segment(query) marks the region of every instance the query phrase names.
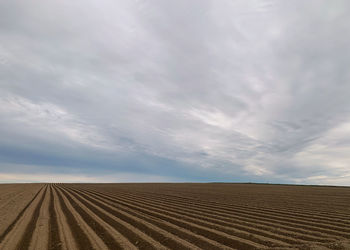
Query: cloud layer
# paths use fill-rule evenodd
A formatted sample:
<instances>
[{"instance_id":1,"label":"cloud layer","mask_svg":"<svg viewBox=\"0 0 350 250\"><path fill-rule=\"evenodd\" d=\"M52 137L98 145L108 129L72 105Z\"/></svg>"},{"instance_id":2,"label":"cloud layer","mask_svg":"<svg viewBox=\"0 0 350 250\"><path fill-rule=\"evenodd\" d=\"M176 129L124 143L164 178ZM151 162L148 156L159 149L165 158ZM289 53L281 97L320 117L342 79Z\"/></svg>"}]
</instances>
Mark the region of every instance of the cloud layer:
<instances>
[{"instance_id":1,"label":"cloud layer","mask_svg":"<svg viewBox=\"0 0 350 250\"><path fill-rule=\"evenodd\" d=\"M5 0L0 5L0 181L51 181L51 176L59 176L60 181L245 181L347 185L350 181L350 73L348 69L350 61L350 4L346 1L248 1L172 1L149 0L125 1L37 1Z\"/></svg>"}]
</instances>

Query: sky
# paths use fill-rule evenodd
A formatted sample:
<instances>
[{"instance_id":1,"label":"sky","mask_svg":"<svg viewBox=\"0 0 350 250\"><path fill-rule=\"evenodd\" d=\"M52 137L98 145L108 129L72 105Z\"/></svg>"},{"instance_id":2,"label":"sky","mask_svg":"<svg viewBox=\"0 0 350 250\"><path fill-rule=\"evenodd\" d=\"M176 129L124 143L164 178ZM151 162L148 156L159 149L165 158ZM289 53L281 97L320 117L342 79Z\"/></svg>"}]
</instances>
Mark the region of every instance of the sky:
<instances>
[{"instance_id":1,"label":"sky","mask_svg":"<svg viewBox=\"0 0 350 250\"><path fill-rule=\"evenodd\" d=\"M153 0L75 0L1 0L0 5L0 182L245 182L350 185L350 2L338 0L247 1L243 0L179 0L175 1Z\"/></svg>"}]
</instances>

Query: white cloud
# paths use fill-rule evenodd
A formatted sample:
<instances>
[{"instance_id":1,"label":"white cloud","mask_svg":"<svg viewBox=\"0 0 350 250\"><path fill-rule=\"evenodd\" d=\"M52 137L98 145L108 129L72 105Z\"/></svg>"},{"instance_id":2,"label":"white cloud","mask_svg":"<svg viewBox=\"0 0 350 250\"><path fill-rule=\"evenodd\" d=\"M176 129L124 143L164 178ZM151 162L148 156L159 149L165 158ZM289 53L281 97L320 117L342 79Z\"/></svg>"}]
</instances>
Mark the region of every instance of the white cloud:
<instances>
[{"instance_id":1,"label":"white cloud","mask_svg":"<svg viewBox=\"0 0 350 250\"><path fill-rule=\"evenodd\" d=\"M339 181L345 182L342 180L350 176L350 121L346 121L331 129L324 135L318 139L314 141L302 151L297 153L294 157L295 162L299 165L304 166L309 166L315 168L316 171L320 171L324 174L328 174L328 176L323 175L315 179L315 176L305 178L308 180L317 180L324 181L333 180L339 177Z\"/></svg>"},{"instance_id":2,"label":"white cloud","mask_svg":"<svg viewBox=\"0 0 350 250\"><path fill-rule=\"evenodd\" d=\"M189 172L204 171L203 176L214 179L224 175L229 180L237 177L248 181L250 177L287 182L323 183L327 181L343 183L348 173L349 132L350 104L350 74L347 67L350 63L349 1L294 1L286 3L275 1L226 1L219 3L212 1L102 1L98 2L68 1L31 1L5 0L0 11L0 133L0 171L9 162L33 163L40 155L44 164L68 165L74 170L73 158L81 164L75 168L83 172L92 169L82 166L88 162L96 165L96 172L113 168L117 173L126 163L117 164L115 158L139 162L126 166L137 172L165 171L159 175L179 176L186 177ZM161 166L150 166L149 159L158 157L176 163L178 170Z\"/></svg>"},{"instance_id":3,"label":"white cloud","mask_svg":"<svg viewBox=\"0 0 350 250\"><path fill-rule=\"evenodd\" d=\"M220 111L214 111L202 110L194 109L189 111L189 114L193 116L195 118L209 125L217 127L223 129L228 129L232 128L232 119Z\"/></svg>"},{"instance_id":4,"label":"white cloud","mask_svg":"<svg viewBox=\"0 0 350 250\"><path fill-rule=\"evenodd\" d=\"M64 137L69 140L89 146L108 149L109 147L107 139L100 135L95 127L87 124L77 118L66 110L56 105L47 102L39 103L35 103L21 96L9 95L0 100L0 114L2 118L6 120L7 123L18 125L25 127L33 132L36 130L39 136L50 134L57 137Z\"/></svg>"}]
</instances>

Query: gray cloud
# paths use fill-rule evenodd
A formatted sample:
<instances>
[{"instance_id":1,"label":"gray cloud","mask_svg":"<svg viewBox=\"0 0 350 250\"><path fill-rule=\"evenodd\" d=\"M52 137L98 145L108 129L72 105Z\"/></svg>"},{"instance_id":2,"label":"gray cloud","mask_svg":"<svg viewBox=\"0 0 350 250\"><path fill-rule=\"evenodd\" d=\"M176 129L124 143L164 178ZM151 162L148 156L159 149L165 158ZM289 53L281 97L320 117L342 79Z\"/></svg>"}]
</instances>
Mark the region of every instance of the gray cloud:
<instances>
[{"instance_id":1,"label":"gray cloud","mask_svg":"<svg viewBox=\"0 0 350 250\"><path fill-rule=\"evenodd\" d=\"M69 173L61 178L73 179L67 175L102 176L110 174L123 175L122 180L132 179L199 181L249 181L335 184L344 184L350 180L348 164L350 116L350 75L347 69L350 58L349 5L347 1L293 1L283 4L277 1L178 1L174 2L158 1L74 1L35 2L15 0L0 3L0 109L0 172L6 178L12 178L11 172L23 172L32 178L33 172L43 175Z\"/></svg>"}]
</instances>

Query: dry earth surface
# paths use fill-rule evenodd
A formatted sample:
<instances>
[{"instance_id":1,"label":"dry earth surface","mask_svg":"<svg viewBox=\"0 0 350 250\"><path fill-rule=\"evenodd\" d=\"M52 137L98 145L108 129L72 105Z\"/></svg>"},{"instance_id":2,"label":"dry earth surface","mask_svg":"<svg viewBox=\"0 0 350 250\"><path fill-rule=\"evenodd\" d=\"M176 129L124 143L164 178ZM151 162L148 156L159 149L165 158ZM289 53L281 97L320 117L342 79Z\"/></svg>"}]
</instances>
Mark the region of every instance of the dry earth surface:
<instances>
[{"instance_id":1,"label":"dry earth surface","mask_svg":"<svg viewBox=\"0 0 350 250\"><path fill-rule=\"evenodd\" d=\"M350 249L350 188L336 187L278 185L209 183L211 184L0 184L0 249L173 249Z\"/></svg>"}]
</instances>

